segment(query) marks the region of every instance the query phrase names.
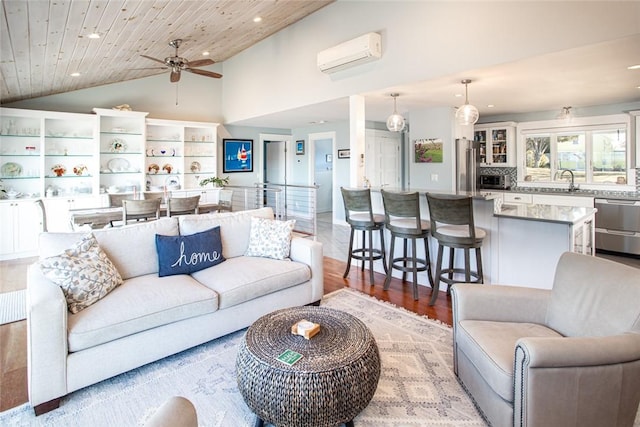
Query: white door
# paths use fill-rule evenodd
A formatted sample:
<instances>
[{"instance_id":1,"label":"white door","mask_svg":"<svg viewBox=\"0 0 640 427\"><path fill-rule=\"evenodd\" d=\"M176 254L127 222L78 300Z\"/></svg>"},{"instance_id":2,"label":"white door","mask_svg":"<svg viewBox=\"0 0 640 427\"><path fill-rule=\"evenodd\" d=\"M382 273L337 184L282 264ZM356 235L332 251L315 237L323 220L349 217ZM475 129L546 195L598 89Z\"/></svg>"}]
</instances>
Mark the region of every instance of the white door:
<instances>
[{"instance_id":1,"label":"white door","mask_svg":"<svg viewBox=\"0 0 640 427\"><path fill-rule=\"evenodd\" d=\"M275 185L285 185L287 181L286 166L286 141L273 141L265 140L264 145L265 158L264 167L264 182Z\"/></svg>"},{"instance_id":2,"label":"white door","mask_svg":"<svg viewBox=\"0 0 640 427\"><path fill-rule=\"evenodd\" d=\"M332 198L333 188L333 156L332 151L333 139L321 139L315 141L315 153L314 157L315 179L315 184L318 186L316 207L317 213L324 213L332 211L333 197Z\"/></svg>"},{"instance_id":3,"label":"white door","mask_svg":"<svg viewBox=\"0 0 640 427\"><path fill-rule=\"evenodd\" d=\"M384 131L372 130L366 131L365 170L365 175L372 187L388 187L399 188L401 185L401 142L399 134Z\"/></svg>"},{"instance_id":4,"label":"white door","mask_svg":"<svg viewBox=\"0 0 640 427\"><path fill-rule=\"evenodd\" d=\"M310 182L318 187L316 193L316 213L328 213L333 211L334 177L333 178L334 168L335 136L335 132L324 132L324 133L309 134L309 155L312 156L313 163L309 169Z\"/></svg>"}]
</instances>

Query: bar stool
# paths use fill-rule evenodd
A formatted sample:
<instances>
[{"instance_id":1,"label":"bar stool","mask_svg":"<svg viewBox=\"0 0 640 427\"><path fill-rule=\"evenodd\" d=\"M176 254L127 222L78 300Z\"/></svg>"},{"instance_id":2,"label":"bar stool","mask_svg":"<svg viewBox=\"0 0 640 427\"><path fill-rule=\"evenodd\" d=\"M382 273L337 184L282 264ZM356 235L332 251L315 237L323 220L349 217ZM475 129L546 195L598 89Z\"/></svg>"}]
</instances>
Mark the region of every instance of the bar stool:
<instances>
[{"instance_id":1,"label":"bar stool","mask_svg":"<svg viewBox=\"0 0 640 427\"><path fill-rule=\"evenodd\" d=\"M345 218L351 229L347 265L343 278L346 278L349 272L352 259L362 260L361 270L364 271L364 265L365 259L369 261L370 284L374 286L374 278L373 261L378 260L382 260L384 271L387 272L386 259L384 243L384 217L380 214L374 214L372 210L371 197L370 189L349 189L341 187L342 194L345 211ZM362 247L357 249L353 249L353 245L354 235L356 230L362 230ZM380 231L380 249L373 247L373 231ZM368 234L368 246L366 242L365 234Z\"/></svg>"},{"instance_id":2,"label":"bar stool","mask_svg":"<svg viewBox=\"0 0 640 427\"><path fill-rule=\"evenodd\" d=\"M426 194L429 210L431 226L431 234L438 242L438 248L435 283L429 305L434 305L438 295L440 281L448 284L447 294L449 294L451 285L455 283L483 283L483 277L481 251L482 242L487 233L482 229L475 227L474 223L472 198L468 196L449 195L428 193ZM455 249L464 249L465 268L454 268L454 255ZM449 268L442 268L444 246L449 247ZM471 271L470 262L470 249L475 249L476 261L476 271ZM465 274L464 282L454 279L454 274ZM471 277L476 278L472 282Z\"/></svg>"},{"instance_id":3,"label":"bar stool","mask_svg":"<svg viewBox=\"0 0 640 427\"><path fill-rule=\"evenodd\" d=\"M413 291L414 301L419 299L418 293L417 272L427 271L429 282L433 288L433 283L429 252L428 239L430 227L429 221L421 219L420 210L419 193L415 192L407 193L392 192L381 190L385 216L385 227L391 234L389 265L384 286L386 291L389 287L393 269L403 271L402 280L406 282L406 273L410 271L413 275ZM403 238L403 256L394 258L395 238ZM417 257L417 239L424 239L425 258L423 259ZM411 240L412 246L411 257L407 252L407 241Z\"/></svg>"}]
</instances>

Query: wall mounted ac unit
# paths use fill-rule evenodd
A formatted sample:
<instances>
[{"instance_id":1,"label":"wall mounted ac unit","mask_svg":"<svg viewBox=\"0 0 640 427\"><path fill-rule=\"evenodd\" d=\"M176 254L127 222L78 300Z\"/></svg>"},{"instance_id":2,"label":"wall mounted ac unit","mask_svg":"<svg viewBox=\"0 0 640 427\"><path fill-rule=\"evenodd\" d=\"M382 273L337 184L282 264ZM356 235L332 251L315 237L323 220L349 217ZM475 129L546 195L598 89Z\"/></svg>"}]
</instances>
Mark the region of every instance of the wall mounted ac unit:
<instances>
[{"instance_id":1,"label":"wall mounted ac unit","mask_svg":"<svg viewBox=\"0 0 640 427\"><path fill-rule=\"evenodd\" d=\"M381 36L377 33L371 32L328 49L319 52L317 56L317 64L320 71L327 73L332 73L338 71L357 65L379 59L381 56Z\"/></svg>"}]
</instances>

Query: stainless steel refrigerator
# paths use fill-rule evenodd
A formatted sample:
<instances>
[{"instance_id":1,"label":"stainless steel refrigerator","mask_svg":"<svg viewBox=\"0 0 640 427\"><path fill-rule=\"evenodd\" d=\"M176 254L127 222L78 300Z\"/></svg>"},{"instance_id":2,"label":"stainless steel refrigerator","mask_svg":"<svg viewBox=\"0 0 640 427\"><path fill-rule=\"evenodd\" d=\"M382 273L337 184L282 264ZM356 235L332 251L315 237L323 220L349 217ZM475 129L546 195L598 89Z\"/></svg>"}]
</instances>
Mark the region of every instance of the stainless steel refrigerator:
<instances>
[{"instance_id":1,"label":"stainless steel refrigerator","mask_svg":"<svg viewBox=\"0 0 640 427\"><path fill-rule=\"evenodd\" d=\"M455 140L456 162L456 180L457 178L456 189L459 191L477 191L478 187L479 171L480 160L478 142L465 138Z\"/></svg>"}]
</instances>

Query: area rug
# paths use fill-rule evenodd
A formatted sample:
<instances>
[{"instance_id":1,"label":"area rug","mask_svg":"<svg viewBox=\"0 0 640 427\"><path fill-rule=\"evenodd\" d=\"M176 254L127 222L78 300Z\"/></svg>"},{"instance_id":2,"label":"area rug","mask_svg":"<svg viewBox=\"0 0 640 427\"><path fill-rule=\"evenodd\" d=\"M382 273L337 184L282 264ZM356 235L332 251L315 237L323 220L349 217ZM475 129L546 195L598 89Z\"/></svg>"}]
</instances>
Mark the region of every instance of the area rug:
<instances>
[{"instance_id":1,"label":"area rug","mask_svg":"<svg viewBox=\"0 0 640 427\"><path fill-rule=\"evenodd\" d=\"M141 426L165 400L174 395L181 395L191 400L196 407L200 426L253 426L255 418L239 394L235 380L235 360L238 344L244 334L243 330L75 392L64 398L60 408L36 418L29 406L25 405L0 413L0 426ZM447 326L350 290L341 290L325 296L321 305L348 312L365 322L375 337L380 350L382 366L381 378L375 395L368 407L354 420L356 426L485 426L483 419L457 381L452 371L452 330Z\"/></svg>"},{"instance_id":2,"label":"area rug","mask_svg":"<svg viewBox=\"0 0 640 427\"><path fill-rule=\"evenodd\" d=\"M0 325L14 322L26 319L26 290L21 290L17 291L0 293Z\"/></svg>"}]
</instances>

